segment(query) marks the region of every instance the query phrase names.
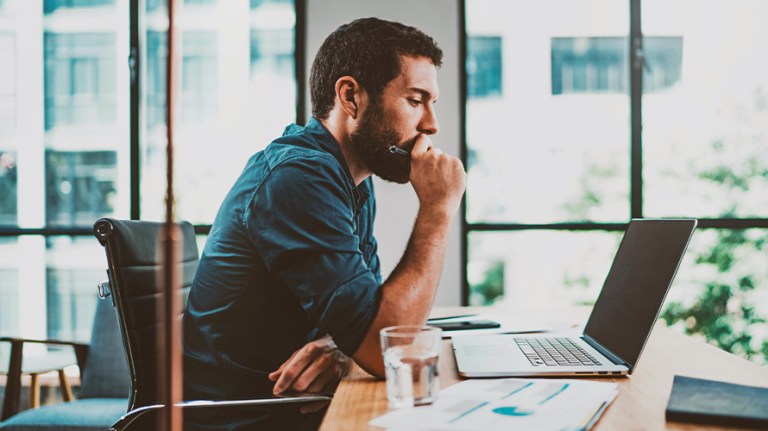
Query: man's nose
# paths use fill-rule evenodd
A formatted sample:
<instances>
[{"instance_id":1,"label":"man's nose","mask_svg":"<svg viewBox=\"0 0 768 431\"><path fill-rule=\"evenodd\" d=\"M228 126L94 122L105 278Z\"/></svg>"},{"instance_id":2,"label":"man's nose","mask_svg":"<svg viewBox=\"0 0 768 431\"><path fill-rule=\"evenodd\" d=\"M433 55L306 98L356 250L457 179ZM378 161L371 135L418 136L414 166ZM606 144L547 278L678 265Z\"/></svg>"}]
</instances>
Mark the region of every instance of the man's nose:
<instances>
[{"instance_id":1,"label":"man's nose","mask_svg":"<svg viewBox=\"0 0 768 431\"><path fill-rule=\"evenodd\" d=\"M423 133L427 135L432 135L437 134L439 130L439 126L438 122L434 108L430 107L426 113L425 113L419 126L419 132Z\"/></svg>"}]
</instances>

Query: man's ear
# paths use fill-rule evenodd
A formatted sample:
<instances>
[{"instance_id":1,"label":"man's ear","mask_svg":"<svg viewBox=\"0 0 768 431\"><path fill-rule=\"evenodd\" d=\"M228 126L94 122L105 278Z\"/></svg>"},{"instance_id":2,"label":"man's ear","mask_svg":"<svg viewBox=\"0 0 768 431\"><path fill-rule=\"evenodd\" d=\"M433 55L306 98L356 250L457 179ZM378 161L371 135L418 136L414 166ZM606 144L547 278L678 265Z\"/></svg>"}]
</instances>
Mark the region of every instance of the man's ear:
<instances>
[{"instance_id":1,"label":"man's ear","mask_svg":"<svg viewBox=\"0 0 768 431\"><path fill-rule=\"evenodd\" d=\"M349 76L343 76L336 81L335 92L336 90L336 97L340 107L349 117L356 119L360 111L360 105L362 88L359 85L355 79Z\"/></svg>"}]
</instances>

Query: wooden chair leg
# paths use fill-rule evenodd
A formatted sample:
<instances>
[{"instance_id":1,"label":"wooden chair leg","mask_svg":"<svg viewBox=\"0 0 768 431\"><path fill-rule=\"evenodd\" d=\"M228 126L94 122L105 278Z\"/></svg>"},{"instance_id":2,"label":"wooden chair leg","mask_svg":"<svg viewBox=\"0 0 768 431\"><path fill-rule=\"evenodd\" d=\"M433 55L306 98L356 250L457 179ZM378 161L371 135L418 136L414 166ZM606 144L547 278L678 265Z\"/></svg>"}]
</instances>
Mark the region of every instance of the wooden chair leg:
<instances>
[{"instance_id":1,"label":"wooden chair leg","mask_svg":"<svg viewBox=\"0 0 768 431\"><path fill-rule=\"evenodd\" d=\"M19 409L21 386L21 372L22 358L23 342L19 340L11 340L11 355L9 365L9 373L6 382L1 420L4 420L17 413Z\"/></svg>"},{"instance_id":2,"label":"wooden chair leg","mask_svg":"<svg viewBox=\"0 0 768 431\"><path fill-rule=\"evenodd\" d=\"M38 375L37 373L30 373L31 379L29 391L29 408L38 408L40 405L40 391Z\"/></svg>"},{"instance_id":3,"label":"wooden chair leg","mask_svg":"<svg viewBox=\"0 0 768 431\"><path fill-rule=\"evenodd\" d=\"M69 384L67 378L63 369L59 369L58 373L62 397L65 402L69 402L73 399L73 395Z\"/></svg>"}]
</instances>

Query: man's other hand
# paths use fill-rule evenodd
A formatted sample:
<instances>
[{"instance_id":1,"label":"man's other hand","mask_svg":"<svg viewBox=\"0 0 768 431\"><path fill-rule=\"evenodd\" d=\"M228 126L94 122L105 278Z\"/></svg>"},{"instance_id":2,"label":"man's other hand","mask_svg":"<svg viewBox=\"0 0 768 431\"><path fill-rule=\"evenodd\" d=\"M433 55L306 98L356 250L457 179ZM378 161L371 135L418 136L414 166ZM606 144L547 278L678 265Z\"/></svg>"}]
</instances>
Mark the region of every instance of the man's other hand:
<instances>
[{"instance_id":1,"label":"man's other hand","mask_svg":"<svg viewBox=\"0 0 768 431\"><path fill-rule=\"evenodd\" d=\"M353 361L338 349L334 341L328 334L316 340L308 343L298 350L276 370L268 375L269 380L276 382L273 391L276 396L288 391L315 393L335 388L341 378L347 374L351 367Z\"/></svg>"}]
</instances>

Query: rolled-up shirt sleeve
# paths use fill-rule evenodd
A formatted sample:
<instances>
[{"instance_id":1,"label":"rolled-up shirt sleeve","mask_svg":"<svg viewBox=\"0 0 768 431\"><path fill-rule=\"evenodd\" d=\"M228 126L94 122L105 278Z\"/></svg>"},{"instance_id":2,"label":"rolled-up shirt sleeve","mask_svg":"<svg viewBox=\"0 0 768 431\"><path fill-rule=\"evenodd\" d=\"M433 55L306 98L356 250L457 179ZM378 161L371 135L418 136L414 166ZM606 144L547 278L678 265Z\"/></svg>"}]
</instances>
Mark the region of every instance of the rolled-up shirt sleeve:
<instances>
[{"instance_id":1,"label":"rolled-up shirt sleeve","mask_svg":"<svg viewBox=\"0 0 768 431\"><path fill-rule=\"evenodd\" d=\"M362 245L356 229L356 197L346 173L331 156L319 154L289 159L273 169L254 195L244 215L244 222L249 235L260 253L269 272L286 286L295 296L306 313L310 324L315 326L318 335L330 334L342 352L351 356L357 349L374 319L379 307L381 278L375 253L376 243ZM364 251L372 246L374 255L366 262Z\"/></svg>"}]
</instances>

